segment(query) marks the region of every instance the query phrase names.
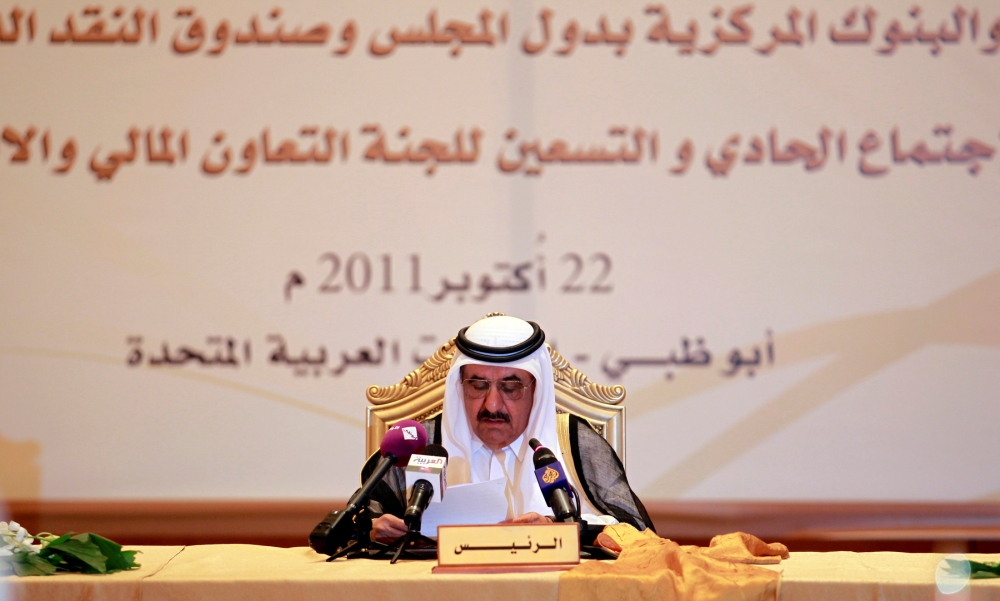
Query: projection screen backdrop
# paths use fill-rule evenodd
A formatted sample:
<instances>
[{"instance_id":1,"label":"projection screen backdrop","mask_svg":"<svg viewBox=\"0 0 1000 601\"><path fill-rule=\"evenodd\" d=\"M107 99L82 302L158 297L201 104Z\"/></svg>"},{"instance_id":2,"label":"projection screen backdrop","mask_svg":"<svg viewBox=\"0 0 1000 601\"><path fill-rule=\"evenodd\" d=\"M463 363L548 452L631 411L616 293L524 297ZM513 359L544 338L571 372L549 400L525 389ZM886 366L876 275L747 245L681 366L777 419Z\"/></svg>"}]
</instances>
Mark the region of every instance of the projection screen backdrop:
<instances>
[{"instance_id":1,"label":"projection screen backdrop","mask_svg":"<svg viewBox=\"0 0 1000 601\"><path fill-rule=\"evenodd\" d=\"M246 2L206 0L190 4L0 3L0 307L0 494L9 499L343 499L355 488L364 454L365 387L395 383L461 328L493 310L538 321L560 353L598 383L626 385L628 472L643 499L963 501L1000 498L997 390L1000 379L1000 5L944 2L813 0L809 3L592 2Z\"/></svg>"}]
</instances>

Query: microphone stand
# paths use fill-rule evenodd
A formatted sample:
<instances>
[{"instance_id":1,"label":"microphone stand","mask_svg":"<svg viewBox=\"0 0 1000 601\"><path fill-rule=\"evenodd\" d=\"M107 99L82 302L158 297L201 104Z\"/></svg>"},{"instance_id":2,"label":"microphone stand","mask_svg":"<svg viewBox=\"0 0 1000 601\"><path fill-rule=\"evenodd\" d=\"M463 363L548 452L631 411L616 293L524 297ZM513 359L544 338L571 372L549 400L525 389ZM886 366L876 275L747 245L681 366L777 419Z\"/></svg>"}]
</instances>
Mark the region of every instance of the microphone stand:
<instances>
[{"instance_id":1,"label":"microphone stand","mask_svg":"<svg viewBox=\"0 0 1000 601\"><path fill-rule=\"evenodd\" d=\"M371 540L372 520L366 503L357 514L355 518L355 524L356 538L346 546L325 561L329 562L344 556L350 559L369 556L371 548L378 551L376 556L380 556L390 550L389 545Z\"/></svg>"},{"instance_id":2,"label":"microphone stand","mask_svg":"<svg viewBox=\"0 0 1000 601\"><path fill-rule=\"evenodd\" d=\"M400 537L385 549L378 554L380 556L385 553L396 550L389 564L395 564L402 554L406 554L408 558L417 559L423 559L408 549L418 543L422 543L436 548L436 541L420 533L419 527L416 529L409 529L406 534Z\"/></svg>"},{"instance_id":3,"label":"microphone stand","mask_svg":"<svg viewBox=\"0 0 1000 601\"><path fill-rule=\"evenodd\" d=\"M340 557L345 556L352 558L367 556L370 548L374 547L382 553L387 545L371 540L372 520L369 512L368 503L373 491L391 469L397 458L393 453L385 452L373 473L366 479L361 488L353 494L341 516L341 520L352 515L355 528L355 538L346 546L326 560L331 561Z\"/></svg>"}]
</instances>

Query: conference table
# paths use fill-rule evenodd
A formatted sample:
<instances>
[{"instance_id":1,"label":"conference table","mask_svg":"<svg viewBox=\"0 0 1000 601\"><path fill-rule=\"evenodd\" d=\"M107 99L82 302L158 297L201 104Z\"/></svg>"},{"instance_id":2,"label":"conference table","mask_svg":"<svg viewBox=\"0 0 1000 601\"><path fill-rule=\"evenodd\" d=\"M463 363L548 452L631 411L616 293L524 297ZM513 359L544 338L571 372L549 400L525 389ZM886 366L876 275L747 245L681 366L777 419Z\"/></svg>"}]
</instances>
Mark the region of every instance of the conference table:
<instances>
[{"instance_id":1,"label":"conference table","mask_svg":"<svg viewBox=\"0 0 1000 601\"><path fill-rule=\"evenodd\" d=\"M364 559L328 561L308 548L283 548L247 545L134 546L139 552L140 569L108 575L65 574L19 578L11 575L0 579L0 597L15 601L203 601L312 600L431 601L557 601L560 571L493 574L432 574L433 561L403 560L392 566L386 561ZM967 587L953 594L942 594L936 585L935 572L944 555L934 554L826 552L793 552L788 559L767 568L781 571L778 601L973 601L1000 600L1000 579L971 581ZM968 555L978 561L999 561L999 555Z\"/></svg>"}]
</instances>

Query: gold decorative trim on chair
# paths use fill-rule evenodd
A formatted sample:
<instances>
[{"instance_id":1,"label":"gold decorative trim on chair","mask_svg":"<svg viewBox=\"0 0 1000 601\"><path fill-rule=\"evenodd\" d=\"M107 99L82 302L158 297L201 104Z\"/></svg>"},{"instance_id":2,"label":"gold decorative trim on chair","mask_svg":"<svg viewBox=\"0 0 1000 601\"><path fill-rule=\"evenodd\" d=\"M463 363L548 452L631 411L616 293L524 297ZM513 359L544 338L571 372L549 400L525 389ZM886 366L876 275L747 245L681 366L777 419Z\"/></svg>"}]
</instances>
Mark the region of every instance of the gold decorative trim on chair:
<instances>
[{"instance_id":1,"label":"gold decorative trim on chair","mask_svg":"<svg viewBox=\"0 0 1000 601\"><path fill-rule=\"evenodd\" d=\"M377 451L383 436L392 424L405 419L421 421L433 418L442 412L445 380L456 350L455 342L452 338L415 370L406 375L401 382L387 387L372 385L365 392L371 406L367 407L367 428L366 457ZM549 352L552 360L557 412L573 414L588 421L612 446L624 464L625 454L624 400L626 392L622 385L606 386L591 382L587 376L574 368L567 360L549 346Z\"/></svg>"}]
</instances>

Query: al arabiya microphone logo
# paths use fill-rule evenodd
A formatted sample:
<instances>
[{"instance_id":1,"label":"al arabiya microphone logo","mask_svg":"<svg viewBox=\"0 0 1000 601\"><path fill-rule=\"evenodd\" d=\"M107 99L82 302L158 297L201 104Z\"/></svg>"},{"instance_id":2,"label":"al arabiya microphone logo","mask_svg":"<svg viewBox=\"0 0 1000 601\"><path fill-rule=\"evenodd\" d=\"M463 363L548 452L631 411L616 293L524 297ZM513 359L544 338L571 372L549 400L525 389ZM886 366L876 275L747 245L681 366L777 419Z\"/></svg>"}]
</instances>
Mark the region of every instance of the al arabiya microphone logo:
<instances>
[{"instance_id":1,"label":"al arabiya microphone logo","mask_svg":"<svg viewBox=\"0 0 1000 601\"><path fill-rule=\"evenodd\" d=\"M417 431L415 427L404 427L400 430L402 430L404 440L417 440L418 438Z\"/></svg>"}]
</instances>

